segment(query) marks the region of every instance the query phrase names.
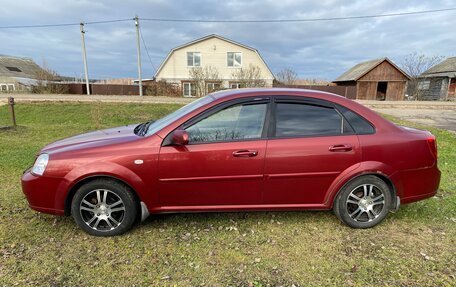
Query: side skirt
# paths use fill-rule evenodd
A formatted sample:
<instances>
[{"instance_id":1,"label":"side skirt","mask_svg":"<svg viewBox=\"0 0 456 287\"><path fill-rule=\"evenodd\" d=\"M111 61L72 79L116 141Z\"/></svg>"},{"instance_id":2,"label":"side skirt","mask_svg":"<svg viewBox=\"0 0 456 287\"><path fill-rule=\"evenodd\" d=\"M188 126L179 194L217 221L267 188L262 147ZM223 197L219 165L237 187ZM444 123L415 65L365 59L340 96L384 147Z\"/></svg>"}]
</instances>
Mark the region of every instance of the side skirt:
<instances>
[{"instance_id":1,"label":"side skirt","mask_svg":"<svg viewBox=\"0 0 456 287\"><path fill-rule=\"evenodd\" d=\"M304 210L330 210L329 206L322 204L266 204L262 205L229 205L187 206L171 206L153 207L149 209L149 213L175 213L198 212L227 212L250 211L281 211Z\"/></svg>"}]
</instances>

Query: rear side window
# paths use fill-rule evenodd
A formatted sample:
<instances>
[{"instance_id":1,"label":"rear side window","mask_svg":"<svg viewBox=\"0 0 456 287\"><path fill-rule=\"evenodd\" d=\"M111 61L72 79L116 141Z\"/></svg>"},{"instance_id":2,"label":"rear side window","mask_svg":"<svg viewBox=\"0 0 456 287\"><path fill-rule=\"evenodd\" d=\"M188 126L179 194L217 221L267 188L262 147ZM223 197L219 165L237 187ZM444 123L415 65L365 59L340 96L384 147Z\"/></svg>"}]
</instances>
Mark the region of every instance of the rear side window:
<instances>
[{"instance_id":1,"label":"rear side window","mask_svg":"<svg viewBox=\"0 0 456 287\"><path fill-rule=\"evenodd\" d=\"M366 120L362 117L350 110L342 106L338 105L339 110L347 120L353 128L355 130L356 134L371 134L375 133L375 130L373 126Z\"/></svg>"},{"instance_id":2,"label":"rear side window","mask_svg":"<svg viewBox=\"0 0 456 287\"><path fill-rule=\"evenodd\" d=\"M350 126L346 125L342 116L334 108L308 104L302 103L282 103L278 102L276 106L276 119L275 136L278 137L314 136L335 135L346 133L353 133Z\"/></svg>"}]
</instances>

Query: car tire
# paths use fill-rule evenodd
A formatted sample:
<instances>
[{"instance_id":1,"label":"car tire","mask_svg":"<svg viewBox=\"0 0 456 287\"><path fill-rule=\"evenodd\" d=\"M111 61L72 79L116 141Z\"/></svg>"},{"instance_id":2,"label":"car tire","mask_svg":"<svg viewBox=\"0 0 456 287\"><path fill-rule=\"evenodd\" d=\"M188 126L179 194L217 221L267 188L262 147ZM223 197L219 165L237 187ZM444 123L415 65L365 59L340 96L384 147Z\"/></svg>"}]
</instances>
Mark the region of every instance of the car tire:
<instances>
[{"instance_id":1,"label":"car tire","mask_svg":"<svg viewBox=\"0 0 456 287\"><path fill-rule=\"evenodd\" d=\"M369 228L374 226L381 222L387 215L391 206L392 196L391 190L385 182L377 176L371 175L366 175L354 179L344 186L339 192L335 199L333 211L340 220L347 225L353 228Z\"/></svg>"},{"instance_id":2,"label":"car tire","mask_svg":"<svg viewBox=\"0 0 456 287\"><path fill-rule=\"evenodd\" d=\"M71 212L74 219L79 226L86 232L91 235L98 236L114 236L122 234L130 230L134 224L136 220L138 212L138 204L132 190L127 186L114 180L104 179L96 179L81 186L76 192L72 200L71 207Z\"/></svg>"}]
</instances>

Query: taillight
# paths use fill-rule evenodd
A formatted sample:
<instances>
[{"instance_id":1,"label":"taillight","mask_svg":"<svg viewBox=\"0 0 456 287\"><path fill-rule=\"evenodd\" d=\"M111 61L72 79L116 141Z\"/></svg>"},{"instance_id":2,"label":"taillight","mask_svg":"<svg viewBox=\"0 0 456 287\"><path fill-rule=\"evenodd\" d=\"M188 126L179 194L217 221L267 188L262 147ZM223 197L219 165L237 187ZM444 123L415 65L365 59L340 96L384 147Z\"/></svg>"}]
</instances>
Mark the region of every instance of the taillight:
<instances>
[{"instance_id":1,"label":"taillight","mask_svg":"<svg viewBox=\"0 0 456 287\"><path fill-rule=\"evenodd\" d=\"M437 159L438 154L437 149L437 144L435 136L431 135L431 136L427 138L427 141L431 152L435 159Z\"/></svg>"}]
</instances>

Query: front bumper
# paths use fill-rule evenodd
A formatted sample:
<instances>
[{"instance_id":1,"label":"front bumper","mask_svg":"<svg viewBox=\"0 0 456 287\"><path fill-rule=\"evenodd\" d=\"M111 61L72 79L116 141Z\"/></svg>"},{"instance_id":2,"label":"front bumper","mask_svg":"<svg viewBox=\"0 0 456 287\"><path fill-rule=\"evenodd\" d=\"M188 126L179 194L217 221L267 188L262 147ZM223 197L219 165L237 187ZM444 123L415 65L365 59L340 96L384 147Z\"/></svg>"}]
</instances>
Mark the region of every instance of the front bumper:
<instances>
[{"instance_id":1,"label":"front bumper","mask_svg":"<svg viewBox=\"0 0 456 287\"><path fill-rule=\"evenodd\" d=\"M36 176L31 173L30 170L26 170L23 175L21 180L22 184L22 189L28 201L30 208L40 212L58 215L64 215L65 203L61 196L59 196L59 190L65 179L42 176Z\"/></svg>"}]
</instances>

